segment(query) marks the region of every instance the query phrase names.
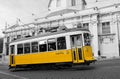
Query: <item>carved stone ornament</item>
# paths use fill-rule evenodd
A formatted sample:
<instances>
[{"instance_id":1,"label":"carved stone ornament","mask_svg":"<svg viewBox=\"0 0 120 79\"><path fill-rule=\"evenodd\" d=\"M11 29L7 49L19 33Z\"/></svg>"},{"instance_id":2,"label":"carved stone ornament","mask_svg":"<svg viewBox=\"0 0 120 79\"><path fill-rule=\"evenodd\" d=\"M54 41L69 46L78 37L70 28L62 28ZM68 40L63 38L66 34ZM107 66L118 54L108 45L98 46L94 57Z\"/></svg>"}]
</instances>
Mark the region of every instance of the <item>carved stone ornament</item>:
<instances>
[{"instance_id":1,"label":"carved stone ornament","mask_svg":"<svg viewBox=\"0 0 120 79\"><path fill-rule=\"evenodd\" d=\"M105 44L112 43L114 42L115 36L117 34L105 34L103 35L99 35L100 41L101 44Z\"/></svg>"}]
</instances>

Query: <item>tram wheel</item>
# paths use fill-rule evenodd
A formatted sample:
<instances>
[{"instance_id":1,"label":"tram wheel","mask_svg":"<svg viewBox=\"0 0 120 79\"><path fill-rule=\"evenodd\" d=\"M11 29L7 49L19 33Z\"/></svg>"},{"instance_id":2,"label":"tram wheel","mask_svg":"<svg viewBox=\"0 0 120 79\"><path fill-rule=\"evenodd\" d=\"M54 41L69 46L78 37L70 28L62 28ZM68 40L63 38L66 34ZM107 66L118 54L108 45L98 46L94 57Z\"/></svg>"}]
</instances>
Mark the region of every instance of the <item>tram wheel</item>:
<instances>
[{"instance_id":1,"label":"tram wheel","mask_svg":"<svg viewBox=\"0 0 120 79\"><path fill-rule=\"evenodd\" d=\"M87 63L85 64L89 66L90 64L91 63Z\"/></svg>"}]
</instances>

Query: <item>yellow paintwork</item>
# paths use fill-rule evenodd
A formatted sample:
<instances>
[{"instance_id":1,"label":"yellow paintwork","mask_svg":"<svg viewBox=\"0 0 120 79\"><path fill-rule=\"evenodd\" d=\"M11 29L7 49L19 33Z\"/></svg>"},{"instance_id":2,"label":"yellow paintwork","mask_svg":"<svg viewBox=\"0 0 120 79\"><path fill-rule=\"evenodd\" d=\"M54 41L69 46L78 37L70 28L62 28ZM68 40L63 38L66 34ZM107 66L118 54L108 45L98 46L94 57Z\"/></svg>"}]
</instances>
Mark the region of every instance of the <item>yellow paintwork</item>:
<instances>
[{"instance_id":1,"label":"yellow paintwork","mask_svg":"<svg viewBox=\"0 0 120 79\"><path fill-rule=\"evenodd\" d=\"M45 52L36 53L26 54L16 55L14 56L15 62L16 65L20 65L25 64L23 65L28 64L38 64L51 63L66 62L72 62L72 57L71 50L61 50L57 51Z\"/></svg>"},{"instance_id":2,"label":"yellow paintwork","mask_svg":"<svg viewBox=\"0 0 120 79\"><path fill-rule=\"evenodd\" d=\"M92 47L90 46L86 46L82 47L84 54L84 60L88 61L95 60L93 56L92 49Z\"/></svg>"},{"instance_id":3,"label":"yellow paintwork","mask_svg":"<svg viewBox=\"0 0 120 79\"><path fill-rule=\"evenodd\" d=\"M77 49L79 48L74 48L71 50L72 49L66 50L58 50L60 51L56 50L58 51L45 52L33 53L27 54L13 55L15 56L13 57L14 59L14 64L11 63L12 62L11 57L12 56L14 56L12 55L10 55L10 62L10 66L22 65L33 64L38 64L53 63L67 62L76 63L84 63L85 59L86 61L90 61L94 60L92 53L92 49L91 46L85 46L83 47L82 48L82 58L83 59L79 60L78 50ZM74 50L76 54L76 60L74 60L73 53Z\"/></svg>"}]
</instances>

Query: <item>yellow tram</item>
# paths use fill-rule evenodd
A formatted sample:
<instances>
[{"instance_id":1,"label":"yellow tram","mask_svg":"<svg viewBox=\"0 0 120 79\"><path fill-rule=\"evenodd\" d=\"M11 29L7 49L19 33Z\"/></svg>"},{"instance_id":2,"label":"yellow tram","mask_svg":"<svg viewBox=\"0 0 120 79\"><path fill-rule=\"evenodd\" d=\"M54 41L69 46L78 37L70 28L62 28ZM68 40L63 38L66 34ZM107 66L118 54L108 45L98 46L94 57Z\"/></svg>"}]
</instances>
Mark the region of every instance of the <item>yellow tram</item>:
<instances>
[{"instance_id":1,"label":"yellow tram","mask_svg":"<svg viewBox=\"0 0 120 79\"><path fill-rule=\"evenodd\" d=\"M83 64L88 65L96 60L94 58L93 56L92 49L90 42L90 36L91 36L89 31L84 29L76 28L78 29L69 29L65 31L61 31L52 33L48 33L32 37L30 37L22 39L15 40L15 41L10 43L10 60L9 65L10 69L24 66L34 66L39 65L37 66L44 65L51 65L56 67L57 66L66 66L79 65Z\"/></svg>"}]
</instances>

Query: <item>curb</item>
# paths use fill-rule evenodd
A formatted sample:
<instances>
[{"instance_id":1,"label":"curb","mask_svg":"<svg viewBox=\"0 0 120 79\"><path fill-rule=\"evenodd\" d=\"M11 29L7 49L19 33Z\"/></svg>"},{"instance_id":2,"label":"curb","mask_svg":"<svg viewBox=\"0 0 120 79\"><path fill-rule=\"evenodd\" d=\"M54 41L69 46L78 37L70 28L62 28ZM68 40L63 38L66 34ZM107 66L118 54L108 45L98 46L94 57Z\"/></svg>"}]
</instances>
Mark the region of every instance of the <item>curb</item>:
<instances>
[{"instance_id":1,"label":"curb","mask_svg":"<svg viewBox=\"0 0 120 79\"><path fill-rule=\"evenodd\" d=\"M98 60L96 61L100 61L111 60L120 60L120 57L114 57L106 58L98 57L94 59Z\"/></svg>"}]
</instances>

